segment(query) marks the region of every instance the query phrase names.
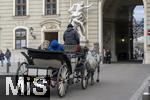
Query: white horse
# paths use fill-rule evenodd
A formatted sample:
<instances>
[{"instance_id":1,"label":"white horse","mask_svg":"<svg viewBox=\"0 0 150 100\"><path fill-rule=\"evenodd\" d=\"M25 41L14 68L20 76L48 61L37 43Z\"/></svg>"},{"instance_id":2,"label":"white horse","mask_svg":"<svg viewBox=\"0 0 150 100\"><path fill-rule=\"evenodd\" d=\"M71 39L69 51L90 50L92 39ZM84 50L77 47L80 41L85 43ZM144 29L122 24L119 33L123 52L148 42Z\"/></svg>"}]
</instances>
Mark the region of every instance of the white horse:
<instances>
[{"instance_id":1,"label":"white horse","mask_svg":"<svg viewBox=\"0 0 150 100\"><path fill-rule=\"evenodd\" d=\"M88 51L86 58L86 64L88 71L88 79L91 78L91 85L95 84L94 83L94 73L97 68L97 82L99 82L99 78L100 66L99 67L100 61L100 55L94 51Z\"/></svg>"}]
</instances>

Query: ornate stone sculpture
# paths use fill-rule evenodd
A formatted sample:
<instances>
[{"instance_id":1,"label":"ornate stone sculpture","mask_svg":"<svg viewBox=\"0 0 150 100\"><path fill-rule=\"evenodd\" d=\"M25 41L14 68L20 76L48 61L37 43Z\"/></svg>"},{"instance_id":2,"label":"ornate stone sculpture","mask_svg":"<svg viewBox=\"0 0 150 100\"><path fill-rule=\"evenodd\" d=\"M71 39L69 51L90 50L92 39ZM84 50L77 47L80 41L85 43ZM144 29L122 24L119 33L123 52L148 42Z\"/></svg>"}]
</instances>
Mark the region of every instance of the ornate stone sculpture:
<instances>
[{"instance_id":1,"label":"ornate stone sculpture","mask_svg":"<svg viewBox=\"0 0 150 100\"><path fill-rule=\"evenodd\" d=\"M60 30L60 29L59 25L58 25L54 23L47 23L49 24L44 24L43 27L43 31L46 32L56 31Z\"/></svg>"},{"instance_id":2,"label":"ornate stone sculpture","mask_svg":"<svg viewBox=\"0 0 150 100\"><path fill-rule=\"evenodd\" d=\"M69 10L70 18L71 16L70 22L79 33L81 38L84 38L85 40L85 26L84 26L87 21L85 20L87 20L86 11L88 8L92 6L92 4L91 4L87 6L85 6L83 0L81 3L77 3L73 4L71 8Z\"/></svg>"}]
</instances>

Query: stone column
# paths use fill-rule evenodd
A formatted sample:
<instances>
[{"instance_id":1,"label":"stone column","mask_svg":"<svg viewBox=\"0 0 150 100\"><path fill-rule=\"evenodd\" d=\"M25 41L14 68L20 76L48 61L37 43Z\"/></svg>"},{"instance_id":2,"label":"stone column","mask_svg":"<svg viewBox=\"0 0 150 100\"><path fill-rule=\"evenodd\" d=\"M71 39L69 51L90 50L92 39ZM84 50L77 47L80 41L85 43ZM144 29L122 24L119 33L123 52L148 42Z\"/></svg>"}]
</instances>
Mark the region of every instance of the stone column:
<instances>
[{"instance_id":1,"label":"stone column","mask_svg":"<svg viewBox=\"0 0 150 100\"><path fill-rule=\"evenodd\" d=\"M111 24L111 30L110 28L111 36L111 46L110 44L111 48L112 59L110 59L114 62L118 61L117 60L116 51L116 40L115 42L116 38L115 29L115 24Z\"/></svg>"},{"instance_id":2,"label":"stone column","mask_svg":"<svg viewBox=\"0 0 150 100\"><path fill-rule=\"evenodd\" d=\"M1 27L0 30L0 49L2 49L2 38Z\"/></svg>"},{"instance_id":3,"label":"stone column","mask_svg":"<svg viewBox=\"0 0 150 100\"><path fill-rule=\"evenodd\" d=\"M98 7L99 12L98 10L99 16L98 15L99 19L99 26L98 30L99 34L98 35L100 36L98 36L99 50L101 54L103 50L103 0L99 0L99 9Z\"/></svg>"},{"instance_id":4,"label":"stone column","mask_svg":"<svg viewBox=\"0 0 150 100\"><path fill-rule=\"evenodd\" d=\"M144 4L144 63L146 64L150 64L150 37L149 33L150 29L150 20L148 20L150 17L150 13L147 12L150 10L150 1L145 1Z\"/></svg>"}]
</instances>

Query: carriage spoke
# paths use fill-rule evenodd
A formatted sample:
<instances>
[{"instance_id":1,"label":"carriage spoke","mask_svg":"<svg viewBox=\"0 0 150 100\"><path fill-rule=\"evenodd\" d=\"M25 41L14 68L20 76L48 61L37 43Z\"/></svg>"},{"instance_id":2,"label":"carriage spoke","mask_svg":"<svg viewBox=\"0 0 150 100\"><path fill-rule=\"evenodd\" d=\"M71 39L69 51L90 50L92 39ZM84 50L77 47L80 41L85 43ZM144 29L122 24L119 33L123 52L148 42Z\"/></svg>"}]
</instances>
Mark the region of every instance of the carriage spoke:
<instances>
[{"instance_id":1,"label":"carriage spoke","mask_svg":"<svg viewBox=\"0 0 150 100\"><path fill-rule=\"evenodd\" d=\"M65 65L61 70L60 72L58 86L58 94L61 98L62 97L65 95L67 89L67 85L68 85L66 80L68 79L68 71Z\"/></svg>"}]
</instances>

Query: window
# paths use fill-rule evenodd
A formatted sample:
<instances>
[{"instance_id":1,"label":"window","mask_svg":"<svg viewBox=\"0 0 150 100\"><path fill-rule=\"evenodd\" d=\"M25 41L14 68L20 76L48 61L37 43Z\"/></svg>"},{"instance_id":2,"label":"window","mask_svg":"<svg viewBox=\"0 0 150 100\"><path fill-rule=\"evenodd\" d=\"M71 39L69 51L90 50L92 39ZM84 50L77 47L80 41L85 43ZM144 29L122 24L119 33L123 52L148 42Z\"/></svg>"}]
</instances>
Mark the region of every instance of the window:
<instances>
[{"instance_id":1,"label":"window","mask_svg":"<svg viewBox=\"0 0 150 100\"><path fill-rule=\"evenodd\" d=\"M45 0L45 15L53 15L57 13L57 2L56 1L58 0Z\"/></svg>"},{"instance_id":2,"label":"window","mask_svg":"<svg viewBox=\"0 0 150 100\"><path fill-rule=\"evenodd\" d=\"M15 32L15 48L17 49L21 49L23 47L27 47L27 43L26 39L27 35L26 37L27 33L28 32L24 29L17 29Z\"/></svg>"},{"instance_id":3,"label":"window","mask_svg":"<svg viewBox=\"0 0 150 100\"><path fill-rule=\"evenodd\" d=\"M26 0L15 0L15 15L18 16L26 16Z\"/></svg>"}]
</instances>

